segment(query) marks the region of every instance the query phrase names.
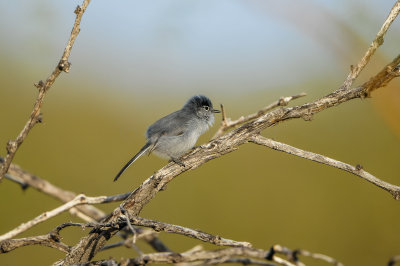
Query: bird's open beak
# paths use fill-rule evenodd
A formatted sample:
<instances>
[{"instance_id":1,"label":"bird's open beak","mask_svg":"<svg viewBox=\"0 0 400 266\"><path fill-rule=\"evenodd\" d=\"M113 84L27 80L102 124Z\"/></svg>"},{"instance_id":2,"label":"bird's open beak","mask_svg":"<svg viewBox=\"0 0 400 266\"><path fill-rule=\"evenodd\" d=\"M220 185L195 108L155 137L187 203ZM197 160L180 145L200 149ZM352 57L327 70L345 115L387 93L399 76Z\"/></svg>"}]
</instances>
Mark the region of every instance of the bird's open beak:
<instances>
[{"instance_id":1,"label":"bird's open beak","mask_svg":"<svg viewBox=\"0 0 400 266\"><path fill-rule=\"evenodd\" d=\"M212 109L212 112L215 113L221 113L221 111L220 110Z\"/></svg>"}]
</instances>

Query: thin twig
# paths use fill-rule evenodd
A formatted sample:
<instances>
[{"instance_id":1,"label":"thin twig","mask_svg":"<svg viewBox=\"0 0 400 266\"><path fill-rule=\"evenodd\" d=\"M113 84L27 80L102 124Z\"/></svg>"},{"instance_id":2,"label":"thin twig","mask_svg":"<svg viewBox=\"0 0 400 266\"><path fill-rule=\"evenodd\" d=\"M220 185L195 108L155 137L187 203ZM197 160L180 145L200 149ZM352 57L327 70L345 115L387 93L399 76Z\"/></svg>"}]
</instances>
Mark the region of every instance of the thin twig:
<instances>
[{"instance_id":1,"label":"thin twig","mask_svg":"<svg viewBox=\"0 0 400 266\"><path fill-rule=\"evenodd\" d=\"M134 248L134 241L133 236L130 237L124 240L111 244L105 246L100 250L102 251L118 247L123 246L130 248ZM136 234L138 235L134 237L136 238L135 242L138 239L146 237L144 235L144 234ZM145 234L150 234L155 234L155 232L150 229L147 230ZM138 254L142 255L144 253L142 252ZM164 251L159 251L162 252L166 252Z\"/></svg>"},{"instance_id":2,"label":"thin twig","mask_svg":"<svg viewBox=\"0 0 400 266\"><path fill-rule=\"evenodd\" d=\"M251 114L246 116L242 116L236 120L232 121L231 120L231 119L226 117L226 112L224 106L221 104L222 119L220 128L219 128L215 134L212 139L214 139L220 136L224 133L230 129L237 127L242 124L243 124L260 117L266 113L272 110L277 107L282 106L286 106L291 101L307 95L304 92L299 94L291 96L286 97L282 97L265 107L260 110L256 113Z\"/></svg>"},{"instance_id":3,"label":"thin twig","mask_svg":"<svg viewBox=\"0 0 400 266\"><path fill-rule=\"evenodd\" d=\"M7 149L7 154L3 163L0 168L0 181L7 172L10 165L18 149L36 123L41 122L42 119L40 111L46 94L57 78L61 72L69 72L70 63L68 61L72 48L77 37L79 33L79 26L83 15L87 7L91 0L84 0L82 6L78 6L75 11L76 17L74 25L68 42L65 48L61 59L50 76L49 76L45 82L40 81L34 85L40 90L34 105L33 110L29 118L24 127L15 140L9 140L6 147Z\"/></svg>"},{"instance_id":4,"label":"thin twig","mask_svg":"<svg viewBox=\"0 0 400 266\"><path fill-rule=\"evenodd\" d=\"M224 238L197 230L180 226L147 219L139 217L136 217L129 219L130 223L127 223L127 217L123 216L124 218L114 223L108 223L106 224L94 222L86 223L78 223L68 222L58 226L48 234L51 236L58 236L57 239L59 239L60 231L67 227L73 226L85 228L90 227L95 227L91 232L95 232L102 228L117 228L115 229L124 228L127 224L133 230L133 237L119 243L112 245L108 248L124 245L132 247L141 255L144 254L134 246L137 238L146 238L149 234L139 230L133 229L132 225L147 227L151 228L157 232L161 231L183 235L206 242L221 246L240 247L251 247L251 244L247 242L240 242ZM82 198L77 198L70 202L69 202L67 207L66 204L50 212L45 213L37 217L33 220L21 225L15 229L0 237L0 246L4 245L12 237L43 221L42 219L49 218L55 216L56 212L60 213L63 206L64 211L73 205L79 203L83 200L90 204L101 203L99 198L83 198L78 196ZM27 241L26 245L37 244L32 242ZM37 236L43 240L45 236ZM127 243L128 240L132 243Z\"/></svg>"},{"instance_id":5,"label":"thin twig","mask_svg":"<svg viewBox=\"0 0 400 266\"><path fill-rule=\"evenodd\" d=\"M10 180L19 184L25 189L32 187L38 191L51 196L65 203L71 201L78 195L71 191L65 190L45 180L26 171L19 166L12 163L9 168L8 173L5 177ZM73 214L88 222L98 221L105 217L105 213L99 209L93 206L87 205L79 206L75 208L71 208L69 211ZM0 157L0 163L4 162L3 158Z\"/></svg>"},{"instance_id":6,"label":"thin twig","mask_svg":"<svg viewBox=\"0 0 400 266\"><path fill-rule=\"evenodd\" d=\"M60 188L45 180L26 171L17 165L12 163L10 166L8 173L5 177L10 180L19 184L25 189L31 187L43 193L51 196L63 202L68 202L74 199L77 195L76 193ZM77 216L87 222L91 222L100 221L100 219L104 218L106 214L101 210L91 205L82 205L69 209L70 214ZM156 234L145 234L144 236L142 231L148 231L146 230L140 230L138 227L139 235L143 236L143 239L155 250L160 252L171 251L162 241L157 238ZM124 194L119 195L124 198L131 193L126 193ZM0 164L4 161L0 156Z\"/></svg>"},{"instance_id":7,"label":"thin twig","mask_svg":"<svg viewBox=\"0 0 400 266\"><path fill-rule=\"evenodd\" d=\"M343 84L341 89L346 90L350 88L354 81L360 73L368 63L378 47L382 45L384 41L384 37L387 31L400 12L400 1L396 1L389 14L377 34L375 38L372 42L364 55L356 66L351 66L351 70Z\"/></svg>"},{"instance_id":8,"label":"thin twig","mask_svg":"<svg viewBox=\"0 0 400 266\"><path fill-rule=\"evenodd\" d=\"M197 230L176 225L165 223L159 221L151 220L140 217L131 217L131 223L138 226L142 226L149 227L153 229L158 232L162 231L167 232L183 235L216 245L222 246L241 247L251 247L251 244L247 242L240 242L224 238Z\"/></svg>"},{"instance_id":9,"label":"thin twig","mask_svg":"<svg viewBox=\"0 0 400 266\"><path fill-rule=\"evenodd\" d=\"M331 158L322 155L307 151L279 142L269 139L259 135L256 135L251 138L251 142L268 147L272 149L284 152L327 165L343 170L358 176L367 181L383 189L391 194L396 200L400 200L400 187L391 184L381 180L369 173L363 170L363 167L360 165L353 166Z\"/></svg>"},{"instance_id":10,"label":"thin twig","mask_svg":"<svg viewBox=\"0 0 400 266\"><path fill-rule=\"evenodd\" d=\"M130 193L126 193L128 194L124 194L112 196L88 197L82 194L78 195L72 200L50 211L43 213L35 218L27 222L20 225L14 229L6 233L7 234L0 235L0 241L6 240L11 238L25 231L34 226L55 216L76 206L84 204L95 204L106 203L116 201L120 201L126 198Z\"/></svg>"},{"instance_id":11,"label":"thin twig","mask_svg":"<svg viewBox=\"0 0 400 266\"><path fill-rule=\"evenodd\" d=\"M249 258L223 258L223 260L219 259L214 259L208 260L203 264L209 265L225 263L232 263L246 265L255 265L270 266L274 266L277 264L274 264L262 261Z\"/></svg>"},{"instance_id":12,"label":"thin twig","mask_svg":"<svg viewBox=\"0 0 400 266\"><path fill-rule=\"evenodd\" d=\"M170 224L154 220L152 220L140 217L131 217L130 220L131 225L141 226L151 228L157 232L162 232L160 231L182 235L196 239L216 245L220 246L241 247L252 247L251 243L247 242L241 242L229 239L224 238L197 230L177 225ZM115 222L109 223L65 223L57 227L56 230L57 233L62 229L69 226L92 227L96 227L91 232L96 232L103 228L114 228L116 229L125 227L127 225L126 221L125 216L122 215L123 218Z\"/></svg>"},{"instance_id":13,"label":"thin twig","mask_svg":"<svg viewBox=\"0 0 400 266\"><path fill-rule=\"evenodd\" d=\"M300 266L300 264L304 265L304 264L300 262L298 255L300 255L310 257L314 259L321 260L334 265L339 266L343 266L343 264L335 259L326 255L318 253L313 253L309 251L301 249L293 250L290 249L286 247L279 245L275 245L271 248L271 252L280 254L284 254L289 260L295 262L297 266Z\"/></svg>"},{"instance_id":14,"label":"thin twig","mask_svg":"<svg viewBox=\"0 0 400 266\"><path fill-rule=\"evenodd\" d=\"M136 244L137 236L138 235L137 231L132 225L130 221L131 221L129 214L123 207L124 206L120 206L121 212L121 217L123 217L129 229L132 233L132 237L131 240L132 240L131 244L132 248L136 250L136 252L140 255L144 254L143 253L137 246Z\"/></svg>"},{"instance_id":15,"label":"thin twig","mask_svg":"<svg viewBox=\"0 0 400 266\"><path fill-rule=\"evenodd\" d=\"M41 245L55 248L61 251L66 253L70 251L70 247L59 241L61 240L60 231L65 228L71 226L78 226L83 228L90 227L94 227L99 225L96 223L65 223L58 226L49 233L45 235L16 239L9 239L0 241L0 253L6 253L11 251L20 247L31 245ZM138 230L137 239L145 239L149 237L156 238L157 233L150 229L141 230ZM128 247L132 247L132 237L125 240L112 245L106 246L102 249L104 250L124 245Z\"/></svg>"},{"instance_id":16,"label":"thin twig","mask_svg":"<svg viewBox=\"0 0 400 266\"><path fill-rule=\"evenodd\" d=\"M9 239L2 241L0 241L0 254L2 253L6 253L18 248L21 247L29 245L40 245L55 248L63 252L67 253L70 251L70 247L60 241L60 240L57 236L49 234L46 235L31 237L16 239Z\"/></svg>"}]
</instances>

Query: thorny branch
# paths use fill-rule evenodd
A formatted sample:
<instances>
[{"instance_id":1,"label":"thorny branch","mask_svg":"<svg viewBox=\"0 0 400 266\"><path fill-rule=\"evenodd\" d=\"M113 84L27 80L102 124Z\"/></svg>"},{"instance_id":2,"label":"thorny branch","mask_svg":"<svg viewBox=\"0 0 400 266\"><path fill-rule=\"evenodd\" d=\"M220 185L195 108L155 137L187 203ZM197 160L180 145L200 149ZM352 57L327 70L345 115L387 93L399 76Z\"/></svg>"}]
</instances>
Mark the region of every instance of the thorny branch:
<instances>
[{"instance_id":1,"label":"thorny branch","mask_svg":"<svg viewBox=\"0 0 400 266\"><path fill-rule=\"evenodd\" d=\"M45 82L40 81L34 85L40 90L34 105L33 110L29 118L24 127L15 140L9 140L6 147L7 151L7 154L3 163L0 168L0 181L7 172L10 165L18 149L25 139L35 124L42 121L42 116L40 112L46 94L50 88L54 83L56 79L63 71L68 73L71 64L68 61L72 48L80 30L79 27L82 17L87 7L91 0L85 0L82 5L77 7L75 11L76 17L74 25L68 42L65 48L62 56L59 62L52 73Z\"/></svg>"}]
</instances>

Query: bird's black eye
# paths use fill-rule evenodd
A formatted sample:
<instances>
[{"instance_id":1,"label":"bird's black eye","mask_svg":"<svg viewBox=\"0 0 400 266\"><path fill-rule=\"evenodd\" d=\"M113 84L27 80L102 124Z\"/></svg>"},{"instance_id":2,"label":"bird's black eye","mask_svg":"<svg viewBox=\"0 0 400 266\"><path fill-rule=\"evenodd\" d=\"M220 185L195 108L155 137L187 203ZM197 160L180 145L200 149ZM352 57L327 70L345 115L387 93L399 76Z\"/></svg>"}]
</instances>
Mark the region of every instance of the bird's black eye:
<instances>
[{"instance_id":1,"label":"bird's black eye","mask_svg":"<svg viewBox=\"0 0 400 266\"><path fill-rule=\"evenodd\" d=\"M209 111L209 106L203 106L203 108L207 111Z\"/></svg>"}]
</instances>

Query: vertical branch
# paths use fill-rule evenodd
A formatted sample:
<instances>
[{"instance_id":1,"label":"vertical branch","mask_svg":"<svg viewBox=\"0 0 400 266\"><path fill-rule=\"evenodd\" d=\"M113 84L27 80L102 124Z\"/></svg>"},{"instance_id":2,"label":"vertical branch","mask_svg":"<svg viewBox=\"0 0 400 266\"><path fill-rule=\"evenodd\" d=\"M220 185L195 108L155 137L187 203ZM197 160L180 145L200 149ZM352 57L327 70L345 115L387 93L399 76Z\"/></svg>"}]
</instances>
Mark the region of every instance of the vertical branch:
<instances>
[{"instance_id":1,"label":"vertical branch","mask_svg":"<svg viewBox=\"0 0 400 266\"><path fill-rule=\"evenodd\" d=\"M78 6L75 11L76 16L73 28L68 42L65 48L62 56L59 62L52 73L45 82L41 81L41 80L34 85L40 90L34 105L33 110L29 118L24 127L15 140L9 140L6 145L7 153L5 157L4 163L0 166L0 181L7 172L10 165L18 149L36 123L41 122L42 119L40 111L46 94L50 88L54 83L56 79L63 71L68 73L70 65L71 65L68 61L72 48L80 30L79 27L82 17L87 7L91 0L84 0L82 6Z\"/></svg>"}]
</instances>

